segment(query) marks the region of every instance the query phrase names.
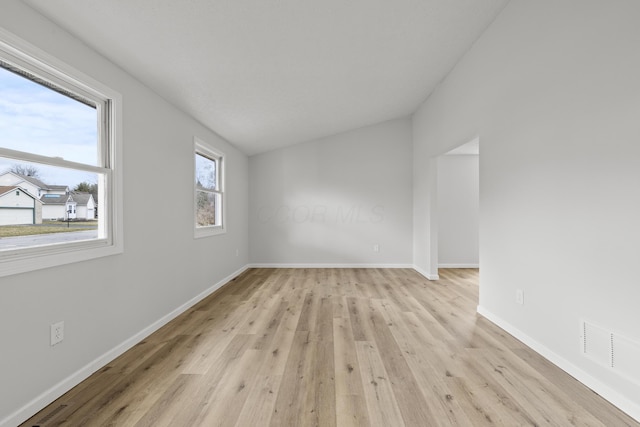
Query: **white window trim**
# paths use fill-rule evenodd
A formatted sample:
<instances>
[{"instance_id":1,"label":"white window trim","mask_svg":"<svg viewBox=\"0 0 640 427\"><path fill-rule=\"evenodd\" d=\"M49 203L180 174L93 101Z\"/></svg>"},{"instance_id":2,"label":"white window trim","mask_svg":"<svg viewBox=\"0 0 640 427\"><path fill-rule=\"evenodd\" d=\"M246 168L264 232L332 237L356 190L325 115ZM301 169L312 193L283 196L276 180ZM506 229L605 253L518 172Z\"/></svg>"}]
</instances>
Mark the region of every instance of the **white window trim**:
<instances>
[{"instance_id":1,"label":"white window trim","mask_svg":"<svg viewBox=\"0 0 640 427\"><path fill-rule=\"evenodd\" d=\"M79 92L91 95L92 97L108 101L108 126L103 129L108 136L109 150L104 143L101 154L109 167L107 171L102 167L95 167L96 171L109 175L103 184L105 201L99 205L100 232L105 238L80 242L64 243L10 250L0 252L0 277L118 254L124 251L123 235L122 176L122 96L118 93L4 29L0 28L0 53L17 64L42 76L63 87L71 87ZM0 155L4 157L32 160L39 163L43 161L50 165L90 171L91 166L49 157L23 153L13 150L1 149Z\"/></svg>"},{"instance_id":2,"label":"white window trim","mask_svg":"<svg viewBox=\"0 0 640 427\"><path fill-rule=\"evenodd\" d=\"M224 154L218 150L213 148L198 137L194 137L194 147L192 156L193 160L192 178L193 186L193 215L194 239L223 234L226 233L226 224L227 220L226 213L225 171L226 158ZM197 191L195 179L196 163L196 154L200 154L206 157L212 157L218 159L217 170L219 191L221 194L221 205L222 224L213 226L201 227L197 227Z\"/></svg>"}]
</instances>

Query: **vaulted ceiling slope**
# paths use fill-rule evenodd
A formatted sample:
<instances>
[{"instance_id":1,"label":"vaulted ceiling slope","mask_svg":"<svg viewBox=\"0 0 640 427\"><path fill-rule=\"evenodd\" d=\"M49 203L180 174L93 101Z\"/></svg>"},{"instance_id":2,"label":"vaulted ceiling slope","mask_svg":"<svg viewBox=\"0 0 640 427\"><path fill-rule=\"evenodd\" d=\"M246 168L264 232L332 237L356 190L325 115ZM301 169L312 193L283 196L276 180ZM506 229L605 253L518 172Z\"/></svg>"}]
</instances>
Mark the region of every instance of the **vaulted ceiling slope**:
<instances>
[{"instance_id":1,"label":"vaulted ceiling slope","mask_svg":"<svg viewBox=\"0 0 640 427\"><path fill-rule=\"evenodd\" d=\"M216 132L249 155L408 115L419 106L503 8L508 0L128 0L24 0L32 7L126 70L162 96Z\"/></svg>"}]
</instances>

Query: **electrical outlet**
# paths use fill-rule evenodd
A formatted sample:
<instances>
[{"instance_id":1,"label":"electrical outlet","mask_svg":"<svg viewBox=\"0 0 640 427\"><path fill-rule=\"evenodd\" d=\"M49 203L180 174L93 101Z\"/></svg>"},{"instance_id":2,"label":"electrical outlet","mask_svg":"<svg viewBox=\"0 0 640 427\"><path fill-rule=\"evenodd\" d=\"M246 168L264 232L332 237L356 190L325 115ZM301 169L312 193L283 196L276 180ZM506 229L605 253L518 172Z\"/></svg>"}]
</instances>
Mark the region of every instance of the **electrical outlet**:
<instances>
[{"instance_id":1,"label":"electrical outlet","mask_svg":"<svg viewBox=\"0 0 640 427\"><path fill-rule=\"evenodd\" d=\"M64 321L63 321L52 324L51 323L50 336L50 345L53 346L63 341L64 337Z\"/></svg>"},{"instance_id":2,"label":"electrical outlet","mask_svg":"<svg viewBox=\"0 0 640 427\"><path fill-rule=\"evenodd\" d=\"M239 255L239 249L236 249L236 257L240 256Z\"/></svg>"},{"instance_id":3,"label":"electrical outlet","mask_svg":"<svg viewBox=\"0 0 640 427\"><path fill-rule=\"evenodd\" d=\"M380 251L380 247L379 244L374 244L373 246L373 250L374 252L378 252Z\"/></svg>"},{"instance_id":4,"label":"electrical outlet","mask_svg":"<svg viewBox=\"0 0 640 427\"><path fill-rule=\"evenodd\" d=\"M516 303L520 305L523 305L524 303L524 291L520 289L516 290Z\"/></svg>"}]
</instances>

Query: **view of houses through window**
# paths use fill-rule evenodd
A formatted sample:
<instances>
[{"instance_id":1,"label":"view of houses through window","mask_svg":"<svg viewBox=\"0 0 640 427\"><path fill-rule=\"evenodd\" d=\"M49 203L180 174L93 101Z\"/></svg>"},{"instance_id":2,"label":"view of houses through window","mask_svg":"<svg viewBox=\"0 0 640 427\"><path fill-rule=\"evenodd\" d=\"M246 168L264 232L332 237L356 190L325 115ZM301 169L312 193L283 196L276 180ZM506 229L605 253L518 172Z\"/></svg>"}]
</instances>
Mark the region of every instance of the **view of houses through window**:
<instances>
[{"instance_id":1,"label":"view of houses through window","mask_svg":"<svg viewBox=\"0 0 640 427\"><path fill-rule=\"evenodd\" d=\"M100 168L99 145L99 112L97 106L64 88L43 80L16 66L0 61L0 251L51 244L99 238L99 224L98 205L102 202L99 195L103 174L95 170Z\"/></svg>"}]
</instances>

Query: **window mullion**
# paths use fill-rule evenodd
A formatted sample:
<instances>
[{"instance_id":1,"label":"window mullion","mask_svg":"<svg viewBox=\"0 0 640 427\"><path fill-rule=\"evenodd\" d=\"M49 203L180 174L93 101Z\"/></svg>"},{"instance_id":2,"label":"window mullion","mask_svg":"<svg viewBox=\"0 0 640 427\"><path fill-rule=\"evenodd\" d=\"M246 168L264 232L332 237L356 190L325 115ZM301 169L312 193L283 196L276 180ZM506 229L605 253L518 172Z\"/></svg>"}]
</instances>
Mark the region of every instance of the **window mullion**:
<instances>
[{"instance_id":1,"label":"window mullion","mask_svg":"<svg viewBox=\"0 0 640 427\"><path fill-rule=\"evenodd\" d=\"M15 160L26 161L39 164L60 167L70 169L80 170L88 172L99 173L106 173L107 169L103 167L90 165L66 160L58 157L51 157L0 147L0 157L10 158Z\"/></svg>"},{"instance_id":2,"label":"window mullion","mask_svg":"<svg viewBox=\"0 0 640 427\"><path fill-rule=\"evenodd\" d=\"M111 134L112 130L108 125L113 122L113 120L110 100L106 100L105 102L96 104L99 119L98 122L98 134L102 143L99 148L98 153L98 164L107 169L112 167L113 160L110 154L112 152L111 141Z\"/></svg>"}]
</instances>

